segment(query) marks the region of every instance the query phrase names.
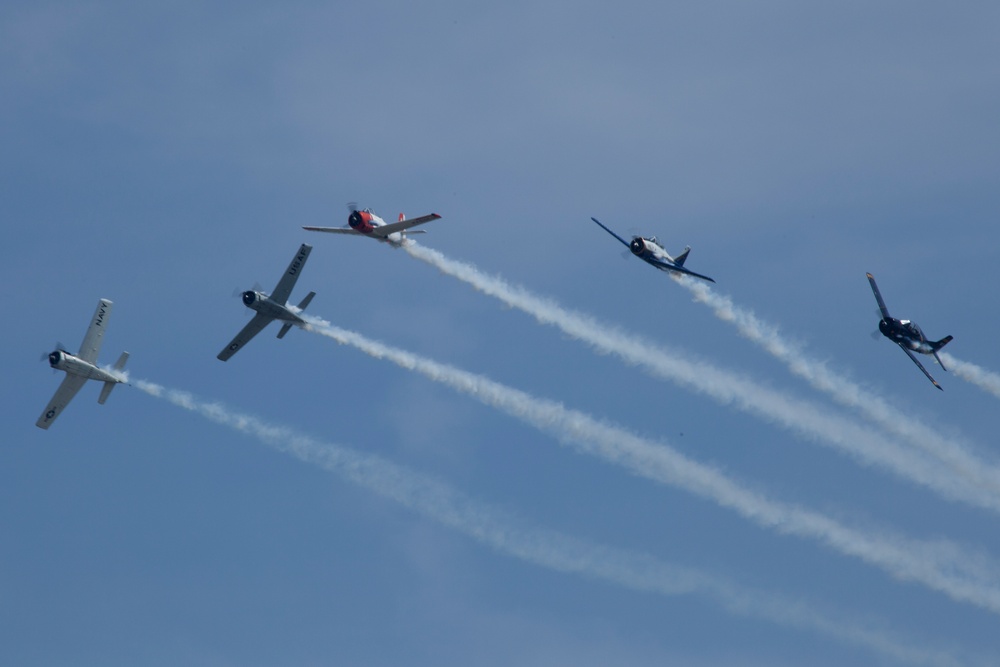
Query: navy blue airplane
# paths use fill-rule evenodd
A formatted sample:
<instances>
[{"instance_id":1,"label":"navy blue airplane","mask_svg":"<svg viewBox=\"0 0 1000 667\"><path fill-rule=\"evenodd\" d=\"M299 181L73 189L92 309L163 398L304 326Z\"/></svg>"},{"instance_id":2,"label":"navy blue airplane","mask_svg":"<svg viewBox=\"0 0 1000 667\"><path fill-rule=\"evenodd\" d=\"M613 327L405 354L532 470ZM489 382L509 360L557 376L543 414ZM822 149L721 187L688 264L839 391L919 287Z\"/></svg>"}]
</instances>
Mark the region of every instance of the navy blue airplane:
<instances>
[{"instance_id":1,"label":"navy blue airplane","mask_svg":"<svg viewBox=\"0 0 1000 667\"><path fill-rule=\"evenodd\" d=\"M944 390L911 352L933 355L943 370L946 370L937 353L944 345L953 340L953 336L949 335L938 341L929 341L919 326L908 320L899 320L890 316L871 272L866 274L878 304L882 317L879 323L879 330L885 337L898 344L903 350L937 388Z\"/></svg>"}]
</instances>

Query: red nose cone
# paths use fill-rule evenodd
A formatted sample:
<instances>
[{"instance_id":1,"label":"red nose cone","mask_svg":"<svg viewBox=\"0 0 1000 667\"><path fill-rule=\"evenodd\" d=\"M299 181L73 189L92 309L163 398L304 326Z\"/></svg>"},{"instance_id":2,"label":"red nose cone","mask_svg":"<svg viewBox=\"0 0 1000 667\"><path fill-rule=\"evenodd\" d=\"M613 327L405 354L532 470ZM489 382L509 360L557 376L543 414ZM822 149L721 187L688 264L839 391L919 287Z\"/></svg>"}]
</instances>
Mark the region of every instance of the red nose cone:
<instances>
[{"instance_id":1,"label":"red nose cone","mask_svg":"<svg viewBox=\"0 0 1000 667\"><path fill-rule=\"evenodd\" d=\"M348 221L351 228L363 233L369 233L375 228L372 224L372 215L366 211L353 211L350 215Z\"/></svg>"}]
</instances>

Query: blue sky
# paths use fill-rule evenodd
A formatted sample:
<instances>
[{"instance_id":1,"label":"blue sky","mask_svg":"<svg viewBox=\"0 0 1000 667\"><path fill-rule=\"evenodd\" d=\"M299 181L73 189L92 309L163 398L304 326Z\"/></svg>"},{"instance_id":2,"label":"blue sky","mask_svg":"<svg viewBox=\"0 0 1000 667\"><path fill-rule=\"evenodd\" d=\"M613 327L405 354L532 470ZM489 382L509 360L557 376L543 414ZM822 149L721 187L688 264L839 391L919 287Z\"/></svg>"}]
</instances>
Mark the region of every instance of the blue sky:
<instances>
[{"instance_id":1,"label":"blue sky","mask_svg":"<svg viewBox=\"0 0 1000 667\"><path fill-rule=\"evenodd\" d=\"M350 200L384 215L441 213L420 243L694 361L711 363L765 388L813 402L878 438L882 430L816 391L665 276L630 258L589 217L628 233L656 234L672 252L691 244L690 266L717 279L719 289L839 373L994 465L996 398L934 366L940 393L889 342L869 339L878 319L864 272L874 272L892 313L918 321L930 337L956 336L948 352L989 369L1000 369L994 338L1000 118L1000 12L986 2L947 7L936 3L509 3L487 8L463 3L241 4L14 3L0 9L0 210L4 232L0 264L9 292L0 480L0 644L15 664L557 664L820 665L909 663L832 636L729 610L705 593L662 595L526 562L334 473L279 452L256 439L126 386L97 407L97 387L86 387L48 433L33 423L60 380L36 359L58 340L75 350L99 297L116 303L100 360L108 364L127 348L131 374L429 477L519 526L649 557L870 628L907 645L986 665L1000 656L995 612L907 581L813 540L779 534L709 500L560 446L556 438L440 384L309 332L267 330L226 364L213 357L247 320L233 289L274 283L302 241L315 246L292 300L317 291L309 311L341 327L550 400L667 446L774 500L809 508L871 534L956 544L963 562L1000 560L995 512L950 499L801 435L604 355L400 251L366 240L309 234L300 225L344 225Z\"/></svg>"}]
</instances>

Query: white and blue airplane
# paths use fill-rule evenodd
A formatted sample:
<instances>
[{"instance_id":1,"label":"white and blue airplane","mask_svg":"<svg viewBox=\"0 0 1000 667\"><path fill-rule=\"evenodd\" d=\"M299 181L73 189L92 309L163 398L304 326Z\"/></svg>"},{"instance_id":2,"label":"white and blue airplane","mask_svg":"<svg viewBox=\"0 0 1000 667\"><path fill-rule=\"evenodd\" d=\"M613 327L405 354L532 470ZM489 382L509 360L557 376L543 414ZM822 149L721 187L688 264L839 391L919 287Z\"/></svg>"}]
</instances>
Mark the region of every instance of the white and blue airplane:
<instances>
[{"instance_id":1,"label":"white and blue airplane","mask_svg":"<svg viewBox=\"0 0 1000 667\"><path fill-rule=\"evenodd\" d=\"M636 256L653 266L664 271L689 275L715 283L714 279L687 269L684 265L690 251L690 247L686 247L678 256L672 257L660 244L655 237L645 238L641 236L634 236L630 242L625 240L592 216L593 221L627 247Z\"/></svg>"},{"instance_id":2,"label":"white and blue airplane","mask_svg":"<svg viewBox=\"0 0 1000 667\"><path fill-rule=\"evenodd\" d=\"M95 380L105 383L97 400L101 404L105 403L115 385L127 381L123 370L130 354L124 351L111 369L97 367L97 359L113 303L108 299L100 299L98 306L92 319L78 353L74 355L59 347L48 355L49 364L53 369L65 371L66 375L53 397L36 423L39 428L48 429L82 387L89 380Z\"/></svg>"}]
</instances>

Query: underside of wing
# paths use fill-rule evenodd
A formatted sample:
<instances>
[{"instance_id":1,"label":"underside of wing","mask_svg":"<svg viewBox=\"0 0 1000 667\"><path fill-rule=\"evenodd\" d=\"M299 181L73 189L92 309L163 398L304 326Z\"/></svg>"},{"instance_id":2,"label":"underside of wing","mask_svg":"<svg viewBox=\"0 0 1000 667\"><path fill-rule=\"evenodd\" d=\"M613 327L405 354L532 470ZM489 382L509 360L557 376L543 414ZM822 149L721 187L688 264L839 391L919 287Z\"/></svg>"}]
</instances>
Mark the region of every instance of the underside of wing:
<instances>
[{"instance_id":1,"label":"underside of wing","mask_svg":"<svg viewBox=\"0 0 1000 667\"><path fill-rule=\"evenodd\" d=\"M271 322L273 318L257 313L251 320L236 336L227 347L222 350L217 356L218 360L225 361L231 357Z\"/></svg>"},{"instance_id":2,"label":"underside of wing","mask_svg":"<svg viewBox=\"0 0 1000 667\"><path fill-rule=\"evenodd\" d=\"M407 230L415 226L429 222L441 218L439 214L433 213L432 214L388 224L377 227L373 230L372 235L384 238L391 234Z\"/></svg>"},{"instance_id":3,"label":"underside of wing","mask_svg":"<svg viewBox=\"0 0 1000 667\"><path fill-rule=\"evenodd\" d=\"M80 389L86 382L86 378L77 375L67 374L60 385L49 403L36 423L39 428L48 429L51 425Z\"/></svg>"},{"instance_id":4,"label":"underside of wing","mask_svg":"<svg viewBox=\"0 0 1000 667\"><path fill-rule=\"evenodd\" d=\"M101 299L88 328L77 356L90 363L96 363L113 303L106 299Z\"/></svg>"},{"instance_id":5,"label":"underside of wing","mask_svg":"<svg viewBox=\"0 0 1000 667\"><path fill-rule=\"evenodd\" d=\"M327 227L303 226L303 229L311 231L315 231L339 234L362 235L361 233L350 227Z\"/></svg>"},{"instance_id":6,"label":"underside of wing","mask_svg":"<svg viewBox=\"0 0 1000 667\"><path fill-rule=\"evenodd\" d=\"M944 390L930 374L919 360L915 357L913 353L903 345L899 343L899 346L910 358L931 382L936 387L940 390Z\"/></svg>"},{"instance_id":7,"label":"underside of wing","mask_svg":"<svg viewBox=\"0 0 1000 667\"><path fill-rule=\"evenodd\" d=\"M680 273L694 277L710 282L715 283L714 279L710 277L695 272L685 268L678 266L674 265L670 268L675 271Z\"/></svg>"},{"instance_id":8,"label":"underside of wing","mask_svg":"<svg viewBox=\"0 0 1000 667\"><path fill-rule=\"evenodd\" d=\"M630 246L629 242L625 240L600 222L596 218L592 217L591 219L602 228L618 240L627 247Z\"/></svg>"},{"instance_id":9,"label":"underside of wing","mask_svg":"<svg viewBox=\"0 0 1000 667\"><path fill-rule=\"evenodd\" d=\"M270 295L270 298L280 304L284 305L287 301L302 271L313 246L306 244L302 244L291 261L285 272Z\"/></svg>"},{"instance_id":10,"label":"underside of wing","mask_svg":"<svg viewBox=\"0 0 1000 667\"><path fill-rule=\"evenodd\" d=\"M873 276L871 273L865 273L868 279L873 292L878 304L883 319L889 319L890 316Z\"/></svg>"},{"instance_id":11,"label":"underside of wing","mask_svg":"<svg viewBox=\"0 0 1000 667\"><path fill-rule=\"evenodd\" d=\"M712 278L695 272L667 261L654 258L650 258L646 260L651 264L662 270L687 275L715 283L714 279Z\"/></svg>"}]
</instances>

